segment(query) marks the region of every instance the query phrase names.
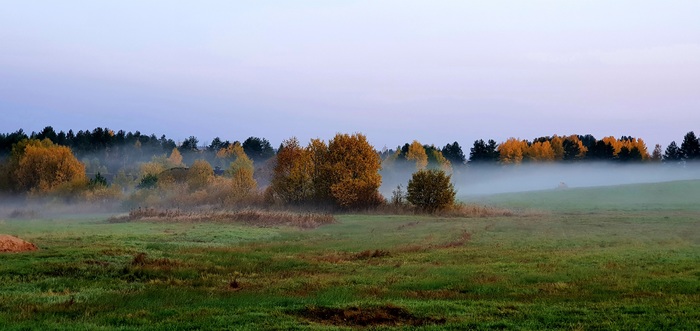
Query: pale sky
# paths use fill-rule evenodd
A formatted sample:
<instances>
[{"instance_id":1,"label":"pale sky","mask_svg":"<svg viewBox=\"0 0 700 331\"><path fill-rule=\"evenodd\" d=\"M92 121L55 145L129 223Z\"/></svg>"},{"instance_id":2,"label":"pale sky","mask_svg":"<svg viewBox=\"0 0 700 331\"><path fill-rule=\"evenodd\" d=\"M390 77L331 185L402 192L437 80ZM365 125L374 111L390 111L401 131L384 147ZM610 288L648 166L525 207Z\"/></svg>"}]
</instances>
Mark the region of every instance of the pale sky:
<instances>
[{"instance_id":1,"label":"pale sky","mask_svg":"<svg viewBox=\"0 0 700 331\"><path fill-rule=\"evenodd\" d=\"M295 136L304 142L317 137L328 140L337 132L363 132L377 148L393 147L414 140L439 146L458 140L466 152L476 138L503 141L511 136L526 139L555 134L592 134L597 137L628 135L644 138L651 152L655 143L680 142L687 131L700 131L700 1L589 0L379 1L228 1L64 0L60 1L0 0L0 132L37 131L48 125L62 131L105 127L166 135L178 142L194 134L204 144L216 136L232 141L254 136L267 138L276 147L284 139Z\"/></svg>"}]
</instances>

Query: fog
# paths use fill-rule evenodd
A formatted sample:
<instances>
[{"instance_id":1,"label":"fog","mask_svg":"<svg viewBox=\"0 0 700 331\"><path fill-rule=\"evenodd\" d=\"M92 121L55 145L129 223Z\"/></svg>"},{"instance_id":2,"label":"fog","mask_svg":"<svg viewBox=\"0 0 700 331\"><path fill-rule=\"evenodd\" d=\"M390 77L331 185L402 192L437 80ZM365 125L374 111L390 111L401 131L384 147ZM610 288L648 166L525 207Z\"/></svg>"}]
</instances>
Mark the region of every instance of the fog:
<instances>
[{"instance_id":1,"label":"fog","mask_svg":"<svg viewBox=\"0 0 700 331\"><path fill-rule=\"evenodd\" d=\"M570 188L620 185L629 184L662 182L682 180L700 179L700 167L678 165L672 166L657 164L631 164L627 165L604 163L582 163L578 164L529 164L514 166L491 166L460 168L455 169L452 175L452 181L456 188L458 197L481 196L486 195L543 190L551 190L563 187ZM405 189L413 169L405 169L401 171L396 171L392 174L386 172L380 191L386 198L391 197L393 191L399 183Z\"/></svg>"}]
</instances>

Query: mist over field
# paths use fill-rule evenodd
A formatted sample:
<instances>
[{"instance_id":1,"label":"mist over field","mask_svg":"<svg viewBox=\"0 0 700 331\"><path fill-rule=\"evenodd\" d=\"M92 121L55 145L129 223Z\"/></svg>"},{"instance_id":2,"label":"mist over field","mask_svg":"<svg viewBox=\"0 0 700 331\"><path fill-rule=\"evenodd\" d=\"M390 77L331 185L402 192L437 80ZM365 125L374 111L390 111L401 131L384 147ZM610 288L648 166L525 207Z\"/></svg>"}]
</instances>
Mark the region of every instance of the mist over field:
<instances>
[{"instance_id":1,"label":"mist over field","mask_svg":"<svg viewBox=\"0 0 700 331\"><path fill-rule=\"evenodd\" d=\"M457 175L454 183L460 195L481 195L516 192L553 189L586 187L607 186L643 183L650 183L694 179L700 179L700 169L696 168L669 167L654 165L642 165L581 164L573 165L551 164L553 165L525 165L517 167L475 170L470 177L469 172L465 176Z\"/></svg>"},{"instance_id":2,"label":"mist over field","mask_svg":"<svg viewBox=\"0 0 700 331\"><path fill-rule=\"evenodd\" d=\"M672 166L656 164L629 164L625 165L605 163L581 163L579 164L525 164L517 166L488 166L459 168L455 169L452 175L452 181L457 191L457 196L464 198L475 196L543 190L550 190L570 188L608 186L644 183L666 182L670 181L700 179L700 168L693 166ZM412 174L411 168L385 175L380 191L387 199L400 183L405 191L406 185Z\"/></svg>"}]
</instances>

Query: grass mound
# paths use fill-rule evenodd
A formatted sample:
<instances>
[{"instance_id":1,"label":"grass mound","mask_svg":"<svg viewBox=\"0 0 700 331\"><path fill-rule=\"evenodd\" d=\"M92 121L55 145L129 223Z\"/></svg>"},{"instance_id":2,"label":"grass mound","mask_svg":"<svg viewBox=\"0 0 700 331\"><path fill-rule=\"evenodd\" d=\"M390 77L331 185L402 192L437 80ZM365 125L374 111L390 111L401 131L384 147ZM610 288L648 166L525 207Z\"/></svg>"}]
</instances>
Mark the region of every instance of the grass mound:
<instances>
[{"instance_id":1,"label":"grass mound","mask_svg":"<svg viewBox=\"0 0 700 331\"><path fill-rule=\"evenodd\" d=\"M368 327L381 326L422 326L434 324L445 324L445 319L441 318L419 317L415 316L403 308L391 305L364 308L360 307L337 308L310 306L296 312L297 315L313 322L338 326Z\"/></svg>"},{"instance_id":2,"label":"grass mound","mask_svg":"<svg viewBox=\"0 0 700 331\"><path fill-rule=\"evenodd\" d=\"M12 236L8 235L0 234L0 252L19 252L34 251L38 249L34 244L25 241L19 238Z\"/></svg>"},{"instance_id":3,"label":"grass mound","mask_svg":"<svg viewBox=\"0 0 700 331\"><path fill-rule=\"evenodd\" d=\"M335 219L333 215L329 214L285 212L248 209L234 211L190 211L172 210L148 208L139 208L131 211L125 216L110 217L109 222L113 223L137 221L174 222L219 222L224 223L237 222L262 227L279 226L283 225L297 227L307 229L316 228L322 225L335 223Z\"/></svg>"}]
</instances>

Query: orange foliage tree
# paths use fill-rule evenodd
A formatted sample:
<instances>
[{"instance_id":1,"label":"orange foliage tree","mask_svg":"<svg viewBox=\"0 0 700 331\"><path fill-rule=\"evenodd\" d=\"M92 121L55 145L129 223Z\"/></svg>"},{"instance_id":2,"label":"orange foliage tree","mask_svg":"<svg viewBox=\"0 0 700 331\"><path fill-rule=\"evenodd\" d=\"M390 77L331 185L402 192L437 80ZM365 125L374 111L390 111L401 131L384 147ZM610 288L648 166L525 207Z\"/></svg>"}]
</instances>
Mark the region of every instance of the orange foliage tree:
<instances>
[{"instance_id":1,"label":"orange foliage tree","mask_svg":"<svg viewBox=\"0 0 700 331\"><path fill-rule=\"evenodd\" d=\"M283 141L281 148L278 152L276 159L276 164L273 171L273 175L270 188L274 193L278 197L285 202L290 203L300 203L309 201L313 194L312 177L311 177L313 165L311 157L307 149L301 147L297 138L292 138L287 140Z\"/></svg>"},{"instance_id":2,"label":"orange foliage tree","mask_svg":"<svg viewBox=\"0 0 700 331\"><path fill-rule=\"evenodd\" d=\"M294 138L284 141L280 150L277 155L277 162L274 169L270 189L277 197L288 203L300 203L309 202L333 204L342 208L353 208L370 206L382 202L378 190L382 180L379 174L381 163L379 155L367 141L364 135L358 134L337 134L327 145L319 139L312 140L306 148L301 147L298 140Z\"/></svg>"},{"instance_id":3,"label":"orange foliage tree","mask_svg":"<svg viewBox=\"0 0 700 331\"><path fill-rule=\"evenodd\" d=\"M504 164L520 164L523 159L525 151L528 147L527 141L514 138L510 137L507 141L501 143L498 147L499 157L499 161Z\"/></svg>"},{"instance_id":4,"label":"orange foliage tree","mask_svg":"<svg viewBox=\"0 0 700 331\"><path fill-rule=\"evenodd\" d=\"M344 208L354 208L372 206L382 202L378 190L381 184L381 177L379 173L381 162L379 155L367 140L364 135L357 133L352 135L346 134L337 134L333 139L329 141L327 162L329 171L327 175L330 183L331 195L337 205Z\"/></svg>"}]
</instances>

